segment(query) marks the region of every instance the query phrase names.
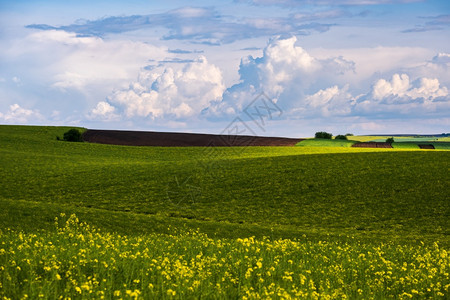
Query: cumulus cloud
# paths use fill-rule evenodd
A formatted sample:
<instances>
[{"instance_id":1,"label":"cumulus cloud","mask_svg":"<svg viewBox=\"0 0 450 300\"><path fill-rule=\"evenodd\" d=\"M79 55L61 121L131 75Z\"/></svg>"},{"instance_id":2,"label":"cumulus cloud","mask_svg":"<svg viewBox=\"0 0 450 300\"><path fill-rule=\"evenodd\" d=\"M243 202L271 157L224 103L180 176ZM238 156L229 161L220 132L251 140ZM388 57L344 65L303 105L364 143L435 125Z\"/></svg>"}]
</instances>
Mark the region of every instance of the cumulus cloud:
<instances>
[{"instance_id":1,"label":"cumulus cloud","mask_svg":"<svg viewBox=\"0 0 450 300\"><path fill-rule=\"evenodd\" d=\"M34 110L23 108L18 104L10 105L8 112L2 113L0 111L0 120L8 124L26 124L30 122L42 121L44 119L42 115L36 110Z\"/></svg>"},{"instance_id":2,"label":"cumulus cloud","mask_svg":"<svg viewBox=\"0 0 450 300\"><path fill-rule=\"evenodd\" d=\"M372 119L381 119L396 118L401 115L403 118L410 119L434 116L443 117L447 116L450 110L450 96L447 87L441 85L437 78L420 77L412 81L407 74L394 74L390 80L380 79L374 82L370 90L363 94L356 95L350 89L349 83L341 88L336 85L325 89L322 89L315 93L304 97L291 112L291 118L352 117L366 117Z\"/></svg>"},{"instance_id":3,"label":"cumulus cloud","mask_svg":"<svg viewBox=\"0 0 450 300\"><path fill-rule=\"evenodd\" d=\"M289 109L296 106L298 102L304 100L306 91L316 88L319 81L321 86L331 83L334 79L354 70L354 63L341 57L335 57L324 59L318 59L312 56L302 48L295 45L297 37L284 38L278 37L271 40L264 50L262 57L253 58L252 56L242 59L239 70L240 82L227 89L221 100L214 103L203 113L207 115L213 117L235 114L242 110L244 106L250 102L256 93L263 91L270 97L284 108Z\"/></svg>"},{"instance_id":4,"label":"cumulus cloud","mask_svg":"<svg viewBox=\"0 0 450 300\"><path fill-rule=\"evenodd\" d=\"M409 76L406 74L394 74L390 82L383 79L378 80L373 87L371 95L374 100L380 100L391 99L398 100L403 98L412 100L421 99L431 101L437 98L448 96L448 91L446 87L441 87L438 79L434 78L421 78L413 85L410 80Z\"/></svg>"},{"instance_id":5,"label":"cumulus cloud","mask_svg":"<svg viewBox=\"0 0 450 300\"><path fill-rule=\"evenodd\" d=\"M373 119L398 117L401 114L403 118L412 119L429 115L438 116L444 116L448 115L450 108L450 96L447 87L441 85L437 78L431 78L421 77L413 80L406 74L394 74L390 80L383 79L379 79L374 83L369 91L363 94L355 95L350 90L349 83L341 88L334 86L319 91L311 95L307 95L297 108L292 110L292 114L298 117L317 117L362 116L369 117Z\"/></svg>"},{"instance_id":6,"label":"cumulus cloud","mask_svg":"<svg viewBox=\"0 0 450 300\"><path fill-rule=\"evenodd\" d=\"M308 114L313 114L313 112L317 112L321 116L327 117L332 116L348 115L351 113L351 109L354 104L354 99L349 92L349 84L340 89L337 85L326 89L320 90L315 94L306 96L304 101L304 105L303 112L308 111Z\"/></svg>"},{"instance_id":7,"label":"cumulus cloud","mask_svg":"<svg viewBox=\"0 0 450 300\"><path fill-rule=\"evenodd\" d=\"M430 60L425 63L418 66L409 70L411 74L418 76L432 78L438 78L442 85L450 86L450 53L439 53Z\"/></svg>"},{"instance_id":8,"label":"cumulus cloud","mask_svg":"<svg viewBox=\"0 0 450 300\"><path fill-rule=\"evenodd\" d=\"M353 109L353 114L362 115L369 115L375 118L379 117L384 118L401 115L407 118L414 118L428 116L448 116L450 109L450 96L447 87L441 85L437 78L420 77L413 80L406 74L394 74L390 80L380 79L374 83L370 92L364 95L359 96Z\"/></svg>"},{"instance_id":9,"label":"cumulus cloud","mask_svg":"<svg viewBox=\"0 0 450 300\"><path fill-rule=\"evenodd\" d=\"M250 56L242 60L239 70L240 82L227 89L220 100L214 102L207 108L202 113L213 120L221 117L229 118L242 112L253 99L255 95L263 91L285 111L285 116L292 119L305 118L321 118L363 116L375 118L387 118L399 115L408 118L413 118L423 114L438 115L443 116L449 113L450 99L448 88L437 77L427 76L432 69L447 67L449 57L446 53L437 54L431 61L419 67L411 68L411 74L403 73L395 73L388 79L377 77L373 74L374 79L371 86L361 92L361 88L355 89L349 79L355 76L355 63L340 56L319 59L311 55L301 47L295 45L296 41L295 36L290 38L276 38L270 41L264 50L261 57L254 58ZM347 82L342 84L336 82Z\"/></svg>"},{"instance_id":10,"label":"cumulus cloud","mask_svg":"<svg viewBox=\"0 0 450 300\"><path fill-rule=\"evenodd\" d=\"M120 117L116 112L116 108L111 105L108 102L102 101L98 103L97 103L96 107L88 114L88 119L92 120L111 121L117 121L121 118Z\"/></svg>"},{"instance_id":11,"label":"cumulus cloud","mask_svg":"<svg viewBox=\"0 0 450 300\"><path fill-rule=\"evenodd\" d=\"M137 81L131 84L129 88L116 91L107 99L107 102L99 102L89 115L93 118L98 117L108 117L117 113L127 119L135 118L158 119L166 118L173 120L181 120L198 115L203 108L209 105L209 102L220 98L225 88L220 69L209 63L204 56L201 56L193 62L184 64L182 68L177 69L173 67L157 67L151 70L142 70Z\"/></svg>"}]
</instances>

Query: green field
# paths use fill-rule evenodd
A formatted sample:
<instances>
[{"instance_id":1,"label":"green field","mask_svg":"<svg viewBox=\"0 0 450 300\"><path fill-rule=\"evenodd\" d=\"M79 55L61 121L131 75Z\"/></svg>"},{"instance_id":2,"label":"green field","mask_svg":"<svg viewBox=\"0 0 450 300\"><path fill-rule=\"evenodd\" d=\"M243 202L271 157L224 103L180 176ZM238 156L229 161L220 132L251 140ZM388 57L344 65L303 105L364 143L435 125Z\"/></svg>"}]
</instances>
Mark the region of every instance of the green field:
<instances>
[{"instance_id":1,"label":"green field","mask_svg":"<svg viewBox=\"0 0 450 300\"><path fill-rule=\"evenodd\" d=\"M298 145L295 146L310 147L351 147L354 143L355 145L356 141L350 140L330 139L319 139L315 138L313 139L306 139L296 144Z\"/></svg>"},{"instance_id":2,"label":"green field","mask_svg":"<svg viewBox=\"0 0 450 300\"><path fill-rule=\"evenodd\" d=\"M62 295L74 298L98 298L103 294L107 298L196 298L293 297L332 297L373 298L421 296L439 298L448 295L450 281L449 277L450 205L448 198L450 152L437 150L380 149L327 146L279 147L184 147L130 147L56 141L69 128L20 126L0 126L0 297L15 299L23 296L53 298ZM103 233L97 236L94 229L74 224L70 228L55 230L55 219L62 213L68 216L74 214ZM180 264L193 272L191 278L171 280ZM55 255L56 267L39 264L41 255ZM112 257L117 263L118 276L100 263ZM83 248L87 254L80 267L79 257L71 261L70 253L80 253ZM218 251L222 246L235 254L230 257ZM289 255L283 255L276 245L286 245ZM165 274L157 268L167 258ZM242 248L239 243L245 238L251 243ZM260 258L264 272L257 277ZM35 252L24 244L34 242ZM246 277L247 268L253 268L251 274ZM203 277L200 286L194 279ZM152 252L145 257L145 248ZM135 256L136 262L126 259ZM276 270L267 275L272 266ZM121 240L130 240L126 246ZM197 263L205 264L200 270Z\"/></svg>"},{"instance_id":3,"label":"green field","mask_svg":"<svg viewBox=\"0 0 450 300\"><path fill-rule=\"evenodd\" d=\"M419 145L417 143L405 142L395 142L391 144L393 148L398 149L420 149Z\"/></svg>"},{"instance_id":4,"label":"green field","mask_svg":"<svg viewBox=\"0 0 450 300\"><path fill-rule=\"evenodd\" d=\"M386 139L390 137L391 136L383 136L385 137L377 136L347 136L348 140L351 140L361 142L367 142L372 141L379 140L384 142Z\"/></svg>"},{"instance_id":5,"label":"green field","mask_svg":"<svg viewBox=\"0 0 450 300\"><path fill-rule=\"evenodd\" d=\"M400 137L396 136L393 136L395 141L398 142L434 142L439 140L438 138L432 137L406 137L402 136ZM385 142L387 137L385 139L384 137L382 138L378 137L374 139L371 141L378 142Z\"/></svg>"},{"instance_id":6,"label":"green field","mask_svg":"<svg viewBox=\"0 0 450 300\"><path fill-rule=\"evenodd\" d=\"M394 137L395 141L398 142L450 142L450 137L425 137L403 136L397 136L393 135L395 136L350 136L346 137L350 140L351 140L363 142L370 142L368 141L377 142L385 142L387 138L392 137Z\"/></svg>"}]
</instances>

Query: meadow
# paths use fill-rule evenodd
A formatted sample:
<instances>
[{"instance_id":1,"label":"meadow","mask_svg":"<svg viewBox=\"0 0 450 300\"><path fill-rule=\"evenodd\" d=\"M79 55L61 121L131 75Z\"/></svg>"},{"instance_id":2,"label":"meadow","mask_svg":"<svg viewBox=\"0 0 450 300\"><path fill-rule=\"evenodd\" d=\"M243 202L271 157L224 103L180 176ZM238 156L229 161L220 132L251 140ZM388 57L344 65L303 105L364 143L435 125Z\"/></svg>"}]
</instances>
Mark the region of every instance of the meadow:
<instances>
[{"instance_id":1,"label":"meadow","mask_svg":"<svg viewBox=\"0 0 450 300\"><path fill-rule=\"evenodd\" d=\"M1 275L0 287L5 295L15 299L57 298L61 295L68 299L115 299L124 298L131 299L214 298L271 299L310 298L314 299L361 298L383 298L391 296L406 300L413 297L430 298L443 298L449 290L450 255L437 244L427 248L422 244L411 246L382 243L376 246L365 243L329 242L313 242L306 239L256 239L252 238L213 239L199 232L174 232L169 235L154 234L130 237L102 232L79 221L74 214L69 219L63 214L55 220L55 231L32 234L3 231L0 251Z\"/></svg>"},{"instance_id":2,"label":"meadow","mask_svg":"<svg viewBox=\"0 0 450 300\"><path fill-rule=\"evenodd\" d=\"M448 198L450 152L442 150L352 148L348 147L194 147L178 148L117 146L56 141L69 128L59 127L0 126L0 297L15 299L27 297L114 298L296 298L300 297L401 298L419 297L446 298L449 291L450 206ZM75 215L66 222L60 220Z\"/></svg>"}]
</instances>

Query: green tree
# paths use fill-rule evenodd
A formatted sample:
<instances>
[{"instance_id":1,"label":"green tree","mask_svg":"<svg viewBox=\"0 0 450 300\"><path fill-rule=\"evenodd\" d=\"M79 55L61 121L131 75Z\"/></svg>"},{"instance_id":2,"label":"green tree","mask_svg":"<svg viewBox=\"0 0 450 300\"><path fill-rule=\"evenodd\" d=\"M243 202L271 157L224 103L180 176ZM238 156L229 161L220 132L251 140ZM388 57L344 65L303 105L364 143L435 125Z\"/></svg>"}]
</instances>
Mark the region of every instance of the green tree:
<instances>
[{"instance_id":1,"label":"green tree","mask_svg":"<svg viewBox=\"0 0 450 300\"><path fill-rule=\"evenodd\" d=\"M347 136L345 135L338 135L334 138L336 139L345 140L347 140Z\"/></svg>"},{"instance_id":2,"label":"green tree","mask_svg":"<svg viewBox=\"0 0 450 300\"><path fill-rule=\"evenodd\" d=\"M64 133L63 137L64 141L77 142L81 142L83 141L81 132L79 130L75 129L70 129L70 130Z\"/></svg>"},{"instance_id":3,"label":"green tree","mask_svg":"<svg viewBox=\"0 0 450 300\"><path fill-rule=\"evenodd\" d=\"M392 144L394 142L394 138L392 137L386 139L386 143L388 143Z\"/></svg>"},{"instance_id":4,"label":"green tree","mask_svg":"<svg viewBox=\"0 0 450 300\"><path fill-rule=\"evenodd\" d=\"M330 139L332 138L332 134L331 133L323 132L316 132L315 134L315 138Z\"/></svg>"}]
</instances>

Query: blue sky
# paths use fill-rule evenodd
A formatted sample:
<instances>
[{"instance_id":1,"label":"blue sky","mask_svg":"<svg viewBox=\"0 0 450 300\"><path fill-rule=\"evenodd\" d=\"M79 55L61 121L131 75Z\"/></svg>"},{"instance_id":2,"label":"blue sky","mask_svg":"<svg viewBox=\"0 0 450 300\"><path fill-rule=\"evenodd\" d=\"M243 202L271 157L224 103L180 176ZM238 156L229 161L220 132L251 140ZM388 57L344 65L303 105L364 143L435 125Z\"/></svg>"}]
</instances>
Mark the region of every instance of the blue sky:
<instances>
[{"instance_id":1,"label":"blue sky","mask_svg":"<svg viewBox=\"0 0 450 300\"><path fill-rule=\"evenodd\" d=\"M0 1L0 124L76 125L91 128L100 128L221 133L236 119L242 120L254 134L298 137L309 136L322 129L337 134L351 132L357 134L396 133L437 133L450 132L450 1L390 0L245 0L223 1L41 1ZM265 115L264 126L256 126L249 109L257 109L261 93L273 101L283 114Z\"/></svg>"}]
</instances>

